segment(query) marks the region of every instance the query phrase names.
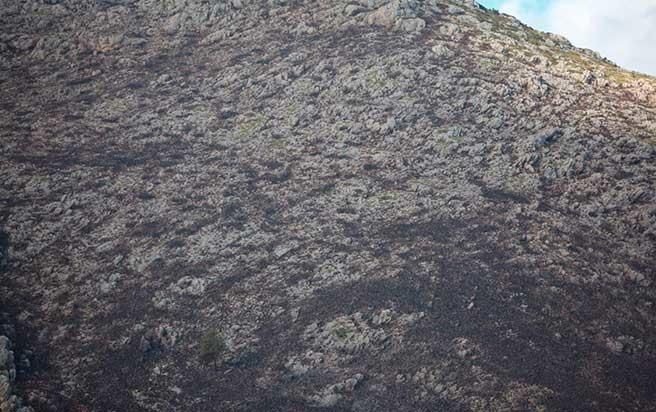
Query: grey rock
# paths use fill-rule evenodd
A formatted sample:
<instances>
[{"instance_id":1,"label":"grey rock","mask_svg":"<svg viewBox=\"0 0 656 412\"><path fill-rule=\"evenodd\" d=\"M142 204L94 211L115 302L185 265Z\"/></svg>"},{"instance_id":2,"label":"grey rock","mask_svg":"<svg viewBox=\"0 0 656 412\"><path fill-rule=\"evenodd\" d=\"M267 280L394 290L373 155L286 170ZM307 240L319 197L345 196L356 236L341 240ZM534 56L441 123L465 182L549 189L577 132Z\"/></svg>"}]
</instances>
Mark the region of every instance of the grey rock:
<instances>
[{"instance_id":1,"label":"grey rock","mask_svg":"<svg viewBox=\"0 0 656 412\"><path fill-rule=\"evenodd\" d=\"M446 45L442 44L437 44L431 48L431 51L438 57L448 57L452 55L453 53Z\"/></svg>"},{"instance_id":2,"label":"grey rock","mask_svg":"<svg viewBox=\"0 0 656 412\"><path fill-rule=\"evenodd\" d=\"M23 398L57 406L58 394L80 398L79 410L195 410L207 399L215 410L255 410L275 398L274 407L412 411L432 404L455 410L548 410L565 398L580 409L598 410L600 405L623 405L629 410L656 410L648 382L595 379L600 369L609 376L644 375L643 365L656 362L654 264L656 233L655 185L656 83L652 77L626 71L558 37L530 29L515 18L485 10L470 0L333 0L317 1L233 0L27 1L2 1L0 32L0 224L12 244L0 243L0 301L8 305L21 330L40 332L36 346L47 349L49 368L36 382L26 373ZM217 368L198 368L198 335L212 328L224 330L229 352ZM524 369L523 359L551 375L536 381ZM13 367L35 366L35 357L17 355ZM572 377L577 376L577 387L556 384ZM572 352L583 362L566 362ZM212 395L199 382L212 382Z\"/></svg>"},{"instance_id":3,"label":"grey rock","mask_svg":"<svg viewBox=\"0 0 656 412\"><path fill-rule=\"evenodd\" d=\"M365 11L366 9L360 6L352 4L349 4L345 6L344 10L344 14L348 16L354 16L361 13Z\"/></svg>"},{"instance_id":4,"label":"grey rock","mask_svg":"<svg viewBox=\"0 0 656 412\"><path fill-rule=\"evenodd\" d=\"M5 412L34 412L33 408L23 405L22 399L14 393L16 377L16 366L14 362L14 353L12 349L12 344L8 337L0 334L0 411Z\"/></svg>"},{"instance_id":5,"label":"grey rock","mask_svg":"<svg viewBox=\"0 0 656 412\"><path fill-rule=\"evenodd\" d=\"M334 393L323 393L312 396L311 400L317 407L326 408L334 406L344 397L340 394Z\"/></svg>"},{"instance_id":6,"label":"grey rock","mask_svg":"<svg viewBox=\"0 0 656 412\"><path fill-rule=\"evenodd\" d=\"M401 19L396 22L396 27L404 31L411 33L416 33L422 31L426 26L426 21L420 18L407 18L405 19Z\"/></svg>"}]
</instances>

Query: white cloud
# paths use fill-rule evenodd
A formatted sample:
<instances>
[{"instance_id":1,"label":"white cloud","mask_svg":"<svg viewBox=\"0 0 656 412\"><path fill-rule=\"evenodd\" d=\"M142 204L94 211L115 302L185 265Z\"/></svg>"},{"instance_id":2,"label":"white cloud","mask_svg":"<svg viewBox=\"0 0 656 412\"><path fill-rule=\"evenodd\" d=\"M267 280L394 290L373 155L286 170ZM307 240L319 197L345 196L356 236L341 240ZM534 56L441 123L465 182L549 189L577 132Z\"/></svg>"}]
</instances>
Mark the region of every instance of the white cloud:
<instances>
[{"instance_id":1,"label":"white cloud","mask_svg":"<svg viewBox=\"0 0 656 412\"><path fill-rule=\"evenodd\" d=\"M530 0L508 0L499 7L502 12L516 16L526 23L538 29L564 35L576 46L593 49L624 67L633 70L656 75L656 0L552 0L545 10L538 12L535 7L535 2Z\"/></svg>"}]
</instances>

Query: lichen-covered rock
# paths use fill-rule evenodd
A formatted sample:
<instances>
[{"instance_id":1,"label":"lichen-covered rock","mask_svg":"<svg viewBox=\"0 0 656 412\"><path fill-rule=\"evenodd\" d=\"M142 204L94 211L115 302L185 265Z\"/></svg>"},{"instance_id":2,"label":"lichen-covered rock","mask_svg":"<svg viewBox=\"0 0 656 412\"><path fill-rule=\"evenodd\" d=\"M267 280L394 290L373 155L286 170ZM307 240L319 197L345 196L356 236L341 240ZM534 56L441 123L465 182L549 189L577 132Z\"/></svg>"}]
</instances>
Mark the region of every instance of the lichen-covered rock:
<instances>
[{"instance_id":1,"label":"lichen-covered rock","mask_svg":"<svg viewBox=\"0 0 656 412\"><path fill-rule=\"evenodd\" d=\"M35 340L34 357L17 357L13 365L39 370L15 387L35 390L22 395L35 409L104 411L309 410L317 406L356 411L477 410L656 410L649 377L656 358L655 272L656 240L656 82L649 76L628 72L564 39L530 29L515 18L482 8L474 0L180 0L80 1L0 0L0 142L0 278L0 306L15 318L21 339ZM220 330L225 339L224 361L204 368L199 361L199 337L209 330Z\"/></svg>"},{"instance_id":2,"label":"lichen-covered rock","mask_svg":"<svg viewBox=\"0 0 656 412\"><path fill-rule=\"evenodd\" d=\"M375 10L368 15L365 20L367 24L383 26L390 28L394 26L399 19L405 19L403 18L422 20L417 18L420 7L418 1L414 0L390 0L381 5L377 5ZM405 23L409 25L418 26L418 23Z\"/></svg>"},{"instance_id":3,"label":"lichen-covered rock","mask_svg":"<svg viewBox=\"0 0 656 412\"><path fill-rule=\"evenodd\" d=\"M326 325L320 328L313 324L306 329L305 338L311 341L313 346L319 348L325 348L331 350L342 350L346 352L351 353L361 350L383 343L387 338L385 332L379 329L372 329L358 318L357 314L354 318L339 318L326 324Z\"/></svg>"},{"instance_id":4,"label":"lichen-covered rock","mask_svg":"<svg viewBox=\"0 0 656 412\"><path fill-rule=\"evenodd\" d=\"M24 406L21 398L14 393L14 388L16 377L16 366L11 342L8 337L0 334L0 412L35 412L30 406Z\"/></svg>"}]
</instances>

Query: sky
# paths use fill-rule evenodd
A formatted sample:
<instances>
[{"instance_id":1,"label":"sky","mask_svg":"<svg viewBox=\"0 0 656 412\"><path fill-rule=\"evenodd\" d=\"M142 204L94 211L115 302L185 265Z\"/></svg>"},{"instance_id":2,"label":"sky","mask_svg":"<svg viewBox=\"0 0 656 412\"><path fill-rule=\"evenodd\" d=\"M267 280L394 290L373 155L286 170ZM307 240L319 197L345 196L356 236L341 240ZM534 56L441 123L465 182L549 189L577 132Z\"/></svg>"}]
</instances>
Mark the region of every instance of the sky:
<instances>
[{"instance_id":1,"label":"sky","mask_svg":"<svg viewBox=\"0 0 656 412\"><path fill-rule=\"evenodd\" d=\"M494 8L518 18L525 23L537 29L562 35L569 39L575 46L592 49L625 68L649 74L656 75L656 0L478 0L480 4L490 8Z\"/></svg>"}]
</instances>

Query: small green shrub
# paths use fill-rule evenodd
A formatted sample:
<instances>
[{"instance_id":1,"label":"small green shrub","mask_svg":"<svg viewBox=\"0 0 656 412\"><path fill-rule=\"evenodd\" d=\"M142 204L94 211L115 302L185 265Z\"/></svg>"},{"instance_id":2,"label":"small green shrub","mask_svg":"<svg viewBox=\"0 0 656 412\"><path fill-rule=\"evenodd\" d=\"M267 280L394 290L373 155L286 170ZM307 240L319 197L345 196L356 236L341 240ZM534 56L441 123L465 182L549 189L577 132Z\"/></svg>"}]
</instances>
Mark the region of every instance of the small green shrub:
<instances>
[{"instance_id":1,"label":"small green shrub","mask_svg":"<svg viewBox=\"0 0 656 412\"><path fill-rule=\"evenodd\" d=\"M201 337L200 344L200 358L203 363L208 364L212 363L216 369L217 366L217 361L226 349L225 341L222 335L216 330L210 330Z\"/></svg>"},{"instance_id":2,"label":"small green shrub","mask_svg":"<svg viewBox=\"0 0 656 412\"><path fill-rule=\"evenodd\" d=\"M335 335L339 338L343 340L347 338L352 332L349 328L345 327L341 327L335 331Z\"/></svg>"}]
</instances>

